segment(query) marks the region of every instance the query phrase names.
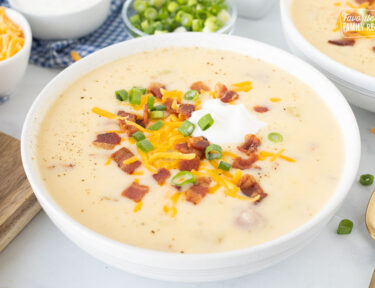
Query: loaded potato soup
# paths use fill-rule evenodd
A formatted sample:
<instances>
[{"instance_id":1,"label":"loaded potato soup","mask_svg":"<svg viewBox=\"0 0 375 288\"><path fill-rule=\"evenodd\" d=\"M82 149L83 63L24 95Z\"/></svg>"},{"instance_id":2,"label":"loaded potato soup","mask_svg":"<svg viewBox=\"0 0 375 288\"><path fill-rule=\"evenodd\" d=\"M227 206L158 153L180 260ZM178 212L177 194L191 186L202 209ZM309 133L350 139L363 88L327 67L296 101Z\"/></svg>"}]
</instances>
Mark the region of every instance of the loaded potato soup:
<instances>
[{"instance_id":1,"label":"loaded potato soup","mask_svg":"<svg viewBox=\"0 0 375 288\"><path fill-rule=\"evenodd\" d=\"M327 202L333 194L341 173L343 161L343 146L341 133L330 111L313 90L284 71L256 59L226 51L197 48L171 48L132 55L101 67L89 73L66 89L49 109L42 122L37 141L37 160L46 187L58 204L72 217L80 223L101 234L118 241L143 248L179 253L209 253L246 248L277 238L297 228L313 217Z\"/></svg>"},{"instance_id":2,"label":"loaded potato soup","mask_svg":"<svg viewBox=\"0 0 375 288\"><path fill-rule=\"evenodd\" d=\"M375 1L371 0L367 1L361 0L342 1L334 0L293 0L291 11L293 21L300 33L313 45L321 51L333 59L349 67L371 76L375 76ZM347 22L351 28L346 32L344 37L341 32L341 23ZM342 15L348 14L345 20L341 17L340 11L348 11Z\"/></svg>"}]
</instances>

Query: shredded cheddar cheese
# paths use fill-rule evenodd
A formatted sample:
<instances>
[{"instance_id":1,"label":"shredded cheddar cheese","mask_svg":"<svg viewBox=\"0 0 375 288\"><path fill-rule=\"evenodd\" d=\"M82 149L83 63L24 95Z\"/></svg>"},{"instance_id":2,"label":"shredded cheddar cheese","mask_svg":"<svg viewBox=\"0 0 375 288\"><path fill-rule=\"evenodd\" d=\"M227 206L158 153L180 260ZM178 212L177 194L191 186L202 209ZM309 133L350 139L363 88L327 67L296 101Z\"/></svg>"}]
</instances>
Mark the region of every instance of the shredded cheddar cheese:
<instances>
[{"instance_id":1,"label":"shredded cheddar cheese","mask_svg":"<svg viewBox=\"0 0 375 288\"><path fill-rule=\"evenodd\" d=\"M126 165L131 164L139 160L138 159L136 156L132 156L134 157L131 157L123 161L123 164Z\"/></svg>"},{"instance_id":2,"label":"shredded cheddar cheese","mask_svg":"<svg viewBox=\"0 0 375 288\"><path fill-rule=\"evenodd\" d=\"M243 81L245 82L236 83L231 85L231 89L237 92L241 92L239 91L245 92L249 92L252 88L252 82L248 81Z\"/></svg>"},{"instance_id":3,"label":"shredded cheddar cheese","mask_svg":"<svg viewBox=\"0 0 375 288\"><path fill-rule=\"evenodd\" d=\"M190 160L194 159L196 156L196 154L194 153L185 154L180 152L158 152L160 153L156 153L150 157L149 162L151 163L155 161L156 160L164 158L167 159L175 159Z\"/></svg>"},{"instance_id":4,"label":"shredded cheddar cheese","mask_svg":"<svg viewBox=\"0 0 375 288\"><path fill-rule=\"evenodd\" d=\"M79 53L75 51L71 51L71 56L74 61L79 61L81 59L83 58L79 55Z\"/></svg>"},{"instance_id":5,"label":"shredded cheddar cheese","mask_svg":"<svg viewBox=\"0 0 375 288\"><path fill-rule=\"evenodd\" d=\"M276 103L274 102L278 102L282 100L279 98L270 98L270 101Z\"/></svg>"},{"instance_id":6,"label":"shredded cheddar cheese","mask_svg":"<svg viewBox=\"0 0 375 288\"><path fill-rule=\"evenodd\" d=\"M112 157L110 156L107 160L104 165L107 165L105 166L109 165L112 161Z\"/></svg>"},{"instance_id":7,"label":"shredded cheddar cheese","mask_svg":"<svg viewBox=\"0 0 375 288\"><path fill-rule=\"evenodd\" d=\"M162 96L162 101L164 101L168 98L175 98L180 101L182 100L183 92L178 90L174 90L168 91L164 89L160 89Z\"/></svg>"},{"instance_id":8,"label":"shredded cheddar cheese","mask_svg":"<svg viewBox=\"0 0 375 288\"><path fill-rule=\"evenodd\" d=\"M15 23L10 20L6 14L5 7L0 7L0 61L6 60L14 55L20 51L23 47L25 42L24 33Z\"/></svg>"},{"instance_id":9,"label":"shredded cheddar cheese","mask_svg":"<svg viewBox=\"0 0 375 288\"><path fill-rule=\"evenodd\" d=\"M267 158L271 158L270 160L271 162L277 160L275 159L280 158L286 161L291 162L295 162L296 160L290 157L288 157L281 154L285 151L285 149L281 149L279 152L275 153L270 152L266 151L261 151L259 154L259 160L262 161L266 160Z\"/></svg>"},{"instance_id":10,"label":"shredded cheddar cheese","mask_svg":"<svg viewBox=\"0 0 375 288\"><path fill-rule=\"evenodd\" d=\"M143 205L142 201L139 201L135 206L133 210L135 213L139 211L142 207Z\"/></svg>"}]
</instances>

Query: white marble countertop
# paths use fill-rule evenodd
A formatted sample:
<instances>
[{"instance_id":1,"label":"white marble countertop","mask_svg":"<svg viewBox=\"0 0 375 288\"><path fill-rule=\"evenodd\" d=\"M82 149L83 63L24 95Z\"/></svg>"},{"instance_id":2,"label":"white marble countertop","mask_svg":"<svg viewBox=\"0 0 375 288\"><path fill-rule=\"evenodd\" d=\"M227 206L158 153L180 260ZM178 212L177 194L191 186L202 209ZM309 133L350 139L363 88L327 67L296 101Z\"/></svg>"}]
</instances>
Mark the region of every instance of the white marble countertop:
<instances>
[{"instance_id":1,"label":"white marble countertop","mask_svg":"<svg viewBox=\"0 0 375 288\"><path fill-rule=\"evenodd\" d=\"M0 287L30 287L81 287L161 287L165 288L188 287L210 288L215 287L261 287L265 288L284 287L316 287L321 288L330 287L351 288L368 287L372 272L375 267L375 242L368 236L364 221L364 216L367 203L372 191L372 187L365 187L355 182L343 206L323 231L319 237L301 251L283 262L260 272L239 279L205 284L180 284L157 281L138 277L108 266L85 253L68 240L52 223L42 211L31 222L4 251L0 253ZM0 131L4 132L19 138L24 118L31 104L44 85L59 72L29 65L25 76L17 90L6 103L0 106ZM282 34L278 7L275 7L267 17L258 21L238 19L235 34L259 40L288 50ZM375 114L353 107L361 131L362 149L361 165L358 174L369 173L375 174L375 135L370 133L370 128L375 126ZM349 218L355 223L352 234L340 236L336 234L337 223L343 218Z\"/></svg>"}]
</instances>

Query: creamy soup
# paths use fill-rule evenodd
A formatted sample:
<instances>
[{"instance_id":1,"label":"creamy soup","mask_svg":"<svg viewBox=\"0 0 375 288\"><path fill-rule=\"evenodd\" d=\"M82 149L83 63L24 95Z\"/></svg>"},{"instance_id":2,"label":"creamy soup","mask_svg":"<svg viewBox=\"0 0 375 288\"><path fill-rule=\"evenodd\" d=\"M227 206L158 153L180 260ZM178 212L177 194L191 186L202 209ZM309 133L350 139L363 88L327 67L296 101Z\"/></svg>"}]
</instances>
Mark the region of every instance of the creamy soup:
<instances>
[{"instance_id":1,"label":"creamy soup","mask_svg":"<svg viewBox=\"0 0 375 288\"><path fill-rule=\"evenodd\" d=\"M375 30L375 2L370 6L365 2L360 5L355 1L319 0L309 1L311 0L295 0L292 4L292 17L295 25L302 35L313 45L328 56L345 65L368 75L375 76L375 32L369 39L354 33L351 38L344 38L341 34L341 29L338 29L338 19L341 11L346 8L361 7L366 7L371 10L364 12L364 9L358 11L358 13L365 13L369 18L364 17L363 20L368 19L373 19L373 26Z\"/></svg>"},{"instance_id":2,"label":"creamy soup","mask_svg":"<svg viewBox=\"0 0 375 288\"><path fill-rule=\"evenodd\" d=\"M46 187L58 204L76 221L101 234L124 243L145 248L180 253L208 253L245 248L272 240L293 230L310 220L328 202L336 187L342 170L343 160L342 134L330 111L313 90L284 71L256 59L225 51L196 48L174 48L136 54L103 66L89 73L66 89L51 107L42 122L37 143L37 160Z\"/></svg>"}]
</instances>

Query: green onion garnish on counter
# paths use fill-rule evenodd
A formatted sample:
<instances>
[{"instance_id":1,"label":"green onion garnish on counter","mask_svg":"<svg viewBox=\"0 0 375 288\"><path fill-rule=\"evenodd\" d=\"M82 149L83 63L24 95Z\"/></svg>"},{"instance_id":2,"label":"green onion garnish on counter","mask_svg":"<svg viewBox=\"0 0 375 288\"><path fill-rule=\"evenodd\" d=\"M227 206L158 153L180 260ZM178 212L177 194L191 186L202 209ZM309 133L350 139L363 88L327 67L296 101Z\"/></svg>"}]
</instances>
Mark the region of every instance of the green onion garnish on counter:
<instances>
[{"instance_id":1,"label":"green onion garnish on counter","mask_svg":"<svg viewBox=\"0 0 375 288\"><path fill-rule=\"evenodd\" d=\"M337 234L343 235L346 234L350 234L352 230L353 226L353 222L351 220L347 219L342 219L344 220L341 220L338 226L337 230Z\"/></svg>"},{"instance_id":2,"label":"green onion garnish on counter","mask_svg":"<svg viewBox=\"0 0 375 288\"><path fill-rule=\"evenodd\" d=\"M360 176L360 180L359 181L362 185L367 186L372 185L374 180L374 176L370 174L364 174Z\"/></svg>"}]
</instances>

